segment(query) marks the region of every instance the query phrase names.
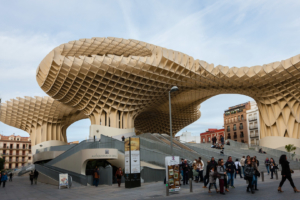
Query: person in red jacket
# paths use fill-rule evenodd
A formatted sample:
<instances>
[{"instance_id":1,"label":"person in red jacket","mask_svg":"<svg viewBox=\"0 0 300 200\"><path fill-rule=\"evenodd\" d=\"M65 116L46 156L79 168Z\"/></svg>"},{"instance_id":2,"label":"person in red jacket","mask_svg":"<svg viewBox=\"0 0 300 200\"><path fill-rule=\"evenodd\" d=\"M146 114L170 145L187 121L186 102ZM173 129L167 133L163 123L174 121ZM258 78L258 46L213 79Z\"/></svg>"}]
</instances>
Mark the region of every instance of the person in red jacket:
<instances>
[{"instance_id":1,"label":"person in red jacket","mask_svg":"<svg viewBox=\"0 0 300 200\"><path fill-rule=\"evenodd\" d=\"M117 178L118 187L120 187L121 183L121 179L123 175L122 169L120 166L118 170L117 170L115 175Z\"/></svg>"}]
</instances>

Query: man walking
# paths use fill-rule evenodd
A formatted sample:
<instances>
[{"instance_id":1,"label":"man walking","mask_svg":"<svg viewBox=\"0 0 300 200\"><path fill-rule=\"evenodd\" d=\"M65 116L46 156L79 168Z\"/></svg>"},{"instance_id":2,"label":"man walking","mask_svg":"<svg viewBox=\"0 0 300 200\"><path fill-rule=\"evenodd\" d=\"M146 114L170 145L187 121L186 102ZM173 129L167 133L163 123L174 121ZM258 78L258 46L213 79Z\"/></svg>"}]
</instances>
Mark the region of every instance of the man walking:
<instances>
[{"instance_id":1,"label":"man walking","mask_svg":"<svg viewBox=\"0 0 300 200\"><path fill-rule=\"evenodd\" d=\"M224 147L224 138L221 134L221 143Z\"/></svg>"},{"instance_id":2,"label":"man walking","mask_svg":"<svg viewBox=\"0 0 300 200\"><path fill-rule=\"evenodd\" d=\"M97 188L98 187L99 181L99 169L96 165L96 167L94 171L94 184Z\"/></svg>"},{"instance_id":3,"label":"man walking","mask_svg":"<svg viewBox=\"0 0 300 200\"><path fill-rule=\"evenodd\" d=\"M185 159L182 167L183 169L183 185L188 184L188 178L189 166L186 159Z\"/></svg>"},{"instance_id":4,"label":"man walking","mask_svg":"<svg viewBox=\"0 0 300 200\"><path fill-rule=\"evenodd\" d=\"M37 181L39 173L35 168L34 175L34 181L36 185L37 183Z\"/></svg>"},{"instance_id":5,"label":"man walking","mask_svg":"<svg viewBox=\"0 0 300 200\"><path fill-rule=\"evenodd\" d=\"M235 165L233 161L232 162L232 158L233 157L229 156L227 162L225 164L227 175L228 179L227 182L228 186L230 181L231 183L231 187L234 188L235 188L234 185L234 177Z\"/></svg>"}]
</instances>

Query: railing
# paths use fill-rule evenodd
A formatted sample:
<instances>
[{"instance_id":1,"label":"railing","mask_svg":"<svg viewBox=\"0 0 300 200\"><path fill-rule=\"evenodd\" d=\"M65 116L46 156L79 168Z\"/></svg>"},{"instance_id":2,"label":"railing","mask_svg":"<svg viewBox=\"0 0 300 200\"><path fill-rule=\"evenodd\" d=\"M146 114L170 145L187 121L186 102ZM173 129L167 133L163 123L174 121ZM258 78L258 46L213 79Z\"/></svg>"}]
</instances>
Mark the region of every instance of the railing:
<instances>
[{"instance_id":1,"label":"railing","mask_svg":"<svg viewBox=\"0 0 300 200\"><path fill-rule=\"evenodd\" d=\"M258 128L257 124L256 126L249 126L249 129L258 129Z\"/></svg>"},{"instance_id":2,"label":"railing","mask_svg":"<svg viewBox=\"0 0 300 200\"><path fill-rule=\"evenodd\" d=\"M256 117L250 117L249 116L248 121L253 121L259 119Z\"/></svg>"},{"instance_id":3,"label":"railing","mask_svg":"<svg viewBox=\"0 0 300 200\"><path fill-rule=\"evenodd\" d=\"M31 153L24 153L26 154L20 153L4 153L1 155L6 156L26 156L30 154Z\"/></svg>"},{"instance_id":4,"label":"railing","mask_svg":"<svg viewBox=\"0 0 300 200\"><path fill-rule=\"evenodd\" d=\"M243 128L243 126L239 126L239 129L242 130Z\"/></svg>"},{"instance_id":5,"label":"railing","mask_svg":"<svg viewBox=\"0 0 300 200\"><path fill-rule=\"evenodd\" d=\"M230 129L227 129L227 132L230 132Z\"/></svg>"},{"instance_id":6,"label":"railing","mask_svg":"<svg viewBox=\"0 0 300 200\"><path fill-rule=\"evenodd\" d=\"M250 134L250 137L259 137L259 134L257 133L253 134Z\"/></svg>"},{"instance_id":7,"label":"railing","mask_svg":"<svg viewBox=\"0 0 300 200\"><path fill-rule=\"evenodd\" d=\"M244 134L240 134L240 138L244 138Z\"/></svg>"},{"instance_id":8,"label":"railing","mask_svg":"<svg viewBox=\"0 0 300 200\"><path fill-rule=\"evenodd\" d=\"M145 183L148 182L152 182L163 181L164 177L165 177L166 173L165 169L155 169L147 167L143 167L141 171L141 177L144 181Z\"/></svg>"},{"instance_id":9,"label":"railing","mask_svg":"<svg viewBox=\"0 0 300 200\"><path fill-rule=\"evenodd\" d=\"M237 135L233 135L235 136L232 138L237 139Z\"/></svg>"},{"instance_id":10,"label":"railing","mask_svg":"<svg viewBox=\"0 0 300 200\"><path fill-rule=\"evenodd\" d=\"M47 151L65 151L77 145L78 144L71 144L69 145L53 146L40 149L38 149L37 148L36 153L39 153Z\"/></svg>"},{"instance_id":11,"label":"railing","mask_svg":"<svg viewBox=\"0 0 300 200\"><path fill-rule=\"evenodd\" d=\"M234 128L233 127L233 131L236 131L238 129Z\"/></svg>"}]
</instances>

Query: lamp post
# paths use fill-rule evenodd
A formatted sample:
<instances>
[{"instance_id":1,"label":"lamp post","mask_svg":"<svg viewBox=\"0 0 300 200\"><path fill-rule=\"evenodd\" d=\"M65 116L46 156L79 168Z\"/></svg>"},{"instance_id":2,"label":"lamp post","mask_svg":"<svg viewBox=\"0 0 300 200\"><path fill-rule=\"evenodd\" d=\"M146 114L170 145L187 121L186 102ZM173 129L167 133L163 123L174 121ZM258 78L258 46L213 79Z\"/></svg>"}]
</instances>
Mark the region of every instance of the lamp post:
<instances>
[{"instance_id":1,"label":"lamp post","mask_svg":"<svg viewBox=\"0 0 300 200\"><path fill-rule=\"evenodd\" d=\"M171 106L171 93L174 92L178 91L179 90L177 86L173 86L169 92L169 107L170 123L170 130L171 146L171 156L175 156L173 154L173 143L172 128L172 121Z\"/></svg>"}]
</instances>

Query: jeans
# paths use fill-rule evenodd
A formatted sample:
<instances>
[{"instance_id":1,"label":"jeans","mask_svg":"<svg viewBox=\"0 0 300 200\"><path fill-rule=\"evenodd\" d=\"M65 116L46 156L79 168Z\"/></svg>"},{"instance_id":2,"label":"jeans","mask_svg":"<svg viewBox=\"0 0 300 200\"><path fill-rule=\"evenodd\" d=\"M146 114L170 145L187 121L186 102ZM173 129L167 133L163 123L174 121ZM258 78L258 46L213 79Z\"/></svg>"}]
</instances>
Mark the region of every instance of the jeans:
<instances>
[{"instance_id":1,"label":"jeans","mask_svg":"<svg viewBox=\"0 0 300 200\"><path fill-rule=\"evenodd\" d=\"M209 182L209 176L206 176L205 174L204 179L204 186L207 186Z\"/></svg>"},{"instance_id":2,"label":"jeans","mask_svg":"<svg viewBox=\"0 0 300 200\"><path fill-rule=\"evenodd\" d=\"M199 179L200 182L203 181L203 170L201 171L199 171L199 175L200 181ZM197 178L197 180L198 180L198 179Z\"/></svg>"},{"instance_id":3,"label":"jeans","mask_svg":"<svg viewBox=\"0 0 300 200\"><path fill-rule=\"evenodd\" d=\"M227 173L228 180L227 181L228 186L231 181L231 186L235 185L234 184L234 174L232 173Z\"/></svg>"},{"instance_id":4,"label":"jeans","mask_svg":"<svg viewBox=\"0 0 300 200\"><path fill-rule=\"evenodd\" d=\"M184 172L183 175L183 184L188 184L188 172Z\"/></svg>"},{"instance_id":5,"label":"jeans","mask_svg":"<svg viewBox=\"0 0 300 200\"><path fill-rule=\"evenodd\" d=\"M282 179L280 183L279 187L283 187L282 186L286 180L287 179L288 179L292 187L295 188L295 186L291 176L282 176Z\"/></svg>"},{"instance_id":6,"label":"jeans","mask_svg":"<svg viewBox=\"0 0 300 200\"><path fill-rule=\"evenodd\" d=\"M224 193L224 179L219 179L220 193Z\"/></svg>"},{"instance_id":7,"label":"jeans","mask_svg":"<svg viewBox=\"0 0 300 200\"><path fill-rule=\"evenodd\" d=\"M217 191L217 188L216 183L210 183L209 185L209 189L210 191L212 184L214 186Z\"/></svg>"},{"instance_id":8,"label":"jeans","mask_svg":"<svg viewBox=\"0 0 300 200\"><path fill-rule=\"evenodd\" d=\"M94 177L93 184L97 187L98 187L99 181L99 179L95 178Z\"/></svg>"},{"instance_id":9,"label":"jeans","mask_svg":"<svg viewBox=\"0 0 300 200\"><path fill-rule=\"evenodd\" d=\"M181 179L183 182L183 176L184 178L183 172L181 169Z\"/></svg>"},{"instance_id":10,"label":"jeans","mask_svg":"<svg viewBox=\"0 0 300 200\"><path fill-rule=\"evenodd\" d=\"M251 177L247 177L248 182L248 186L247 189L252 189L250 190L254 189L252 187L253 178Z\"/></svg>"},{"instance_id":11,"label":"jeans","mask_svg":"<svg viewBox=\"0 0 300 200\"><path fill-rule=\"evenodd\" d=\"M252 184L253 186L257 187L257 176L255 175L253 175Z\"/></svg>"},{"instance_id":12,"label":"jeans","mask_svg":"<svg viewBox=\"0 0 300 200\"><path fill-rule=\"evenodd\" d=\"M274 169L269 170L271 171L271 178L273 178L273 173L275 172Z\"/></svg>"},{"instance_id":13,"label":"jeans","mask_svg":"<svg viewBox=\"0 0 300 200\"><path fill-rule=\"evenodd\" d=\"M244 178L242 177L242 173L241 170L239 171L238 172L240 176L240 178ZM235 177L236 179L237 172L236 170L235 173Z\"/></svg>"},{"instance_id":14,"label":"jeans","mask_svg":"<svg viewBox=\"0 0 300 200\"><path fill-rule=\"evenodd\" d=\"M243 165L242 168L243 174L245 177L244 167Z\"/></svg>"},{"instance_id":15,"label":"jeans","mask_svg":"<svg viewBox=\"0 0 300 200\"><path fill-rule=\"evenodd\" d=\"M3 189L5 186L6 181L3 181Z\"/></svg>"},{"instance_id":16,"label":"jeans","mask_svg":"<svg viewBox=\"0 0 300 200\"><path fill-rule=\"evenodd\" d=\"M269 175L270 170L269 169L269 165L266 165L266 168Z\"/></svg>"}]
</instances>

